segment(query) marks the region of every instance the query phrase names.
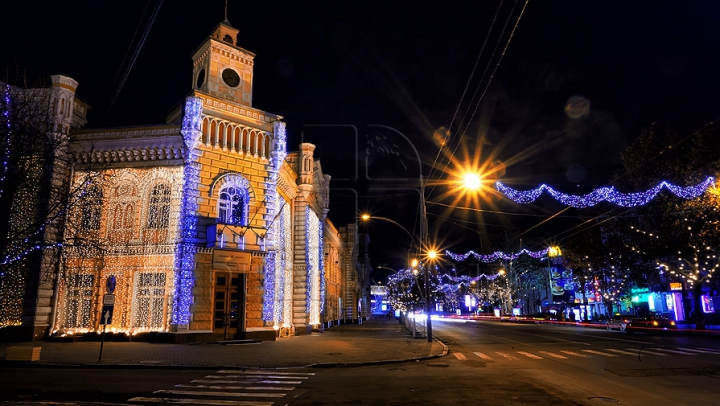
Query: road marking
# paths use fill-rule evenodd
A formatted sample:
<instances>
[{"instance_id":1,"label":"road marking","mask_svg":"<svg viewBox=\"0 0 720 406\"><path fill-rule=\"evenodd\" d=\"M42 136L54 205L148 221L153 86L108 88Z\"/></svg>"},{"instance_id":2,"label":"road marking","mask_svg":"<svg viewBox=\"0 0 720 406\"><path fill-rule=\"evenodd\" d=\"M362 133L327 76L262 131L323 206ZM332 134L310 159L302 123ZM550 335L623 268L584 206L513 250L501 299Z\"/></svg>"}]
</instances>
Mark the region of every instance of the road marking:
<instances>
[{"instance_id":1,"label":"road marking","mask_svg":"<svg viewBox=\"0 0 720 406\"><path fill-rule=\"evenodd\" d=\"M518 345L530 346L532 345L524 342L508 339L506 338L493 335L486 335L486 337L495 338L495 339L507 341L512 342Z\"/></svg>"},{"instance_id":2,"label":"road marking","mask_svg":"<svg viewBox=\"0 0 720 406\"><path fill-rule=\"evenodd\" d=\"M570 340L558 338L557 336L549 336L537 334L524 333L522 334L533 336L549 339L553 341L558 341L571 343L585 345L592 345L589 343L574 340Z\"/></svg>"},{"instance_id":3,"label":"road marking","mask_svg":"<svg viewBox=\"0 0 720 406\"><path fill-rule=\"evenodd\" d=\"M533 359L543 359L542 357L526 352L522 351L518 351L517 353L521 354Z\"/></svg>"},{"instance_id":4,"label":"road marking","mask_svg":"<svg viewBox=\"0 0 720 406\"><path fill-rule=\"evenodd\" d=\"M640 356L645 354L663 356L668 356L668 354L661 353L655 352L651 350L643 349L637 350L639 349L628 348L628 350L633 351L637 351L637 355Z\"/></svg>"},{"instance_id":5,"label":"road marking","mask_svg":"<svg viewBox=\"0 0 720 406\"><path fill-rule=\"evenodd\" d=\"M173 387L182 388L209 389L218 390L270 390L277 391L284 390L291 391L295 389L294 387L280 387L258 386L239 386L217 385L195 385L181 384L177 384Z\"/></svg>"},{"instance_id":6,"label":"road marking","mask_svg":"<svg viewBox=\"0 0 720 406\"><path fill-rule=\"evenodd\" d=\"M608 351L621 354L628 355L632 355L634 356L638 354L636 353L623 350L615 349L605 349L605 351Z\"/></svg>"},{"instance_id":7,"label":"road marking","mask_svg":"<svg viewBox=\"0 0 720 406\"><path fill-rule=\"evenodd\" d=\"M454 356L459 360L463 361L467 360L466 356L461 353L453 353Z\"/></svg>"},{"instance_id":8,"label":"road marking","mask_svg":"<svg viewBox=\"0 0 720 406\"><path fill-rule=\"evenodd\" d=\"M279 398L287 395L283 393L257 393L235 392L215 392L193 391L160 390L152 392L155 394L187 395L198 396L213 396L236 397L268 397Z\"/></svg>"},{"instance_id":9,"label":"road marking","mask_svg":"<svg viewBox=\"0 0 720 406\"><path fill-rule=\"evenodd\" d=\"M314 376L316 373L304 372L288 372L266 371L249 371L227 370L220 370L216 373L236 374L241 373L239 374L256 375L274 375L295 376Z\"/></svg>"},{"instance_id":10,"label":"road marking","mask_svg":"<svg viewBox=\"0 0 720 406\"><path fill-rule=\"evenodd\" d=\"M554 358L561 359L568 359L565 356L553 353L546 351L538 351L541 353Z\"/></svg>"},{"instance_id":11,"label":"road marking","mask_svg":"<svg viewBox=\"0 0 720 406\"><path fill-rule=\"evenodd\" d=\"M483 359L488 360L492 360L492 358L480 352L473 352L473 354Z\"/></svg>"},{"instance_id":12,"label":"road marking","mask_svg":"<svg viewBox=\"0 0 720 406\"><path fill-rule=\"evenodd\" d=\"M610 354L598 351L592 350L581 350L581 351L590 353L603 356L610 357L616 357L618 356L614 354Z\"/></svg>"},{"instance_id":13,"label":"road marking","mask_svg":"<svg viewBox=\"0 0 720 406\"><path fill-rule=\"evenodd\" d=\"M654 348L654 350L662 351L664 352L668 352L685 355L698 355L695 353L684 351L675 350L662 348Z\"/></svg>"},{"instance_id":14,"label":"road marking","mask_svg":"<svg viewBox=\"0 0 720 406\"><path fill-rule=\"evenodd\" d=\"M700 349L693 349L680 347L676 347L677 349L687 351L702 353L709 354L713 354L718 355L718 353L716 352Z\"/></svg>"},{"instance_id":15,"label":"road marking","mask_svg":"<svg viewBox=\"0 0 720 406\"><path fill-rule=\"evenodd\" d=\"M299 385L304 381L291 381L285 380L281 381L271 380L192 380L191 383L212 384L235 384L239 383L266 384L276 384Z\"/></svg>"},{"instance_id":16,"label":"road marking","mask_svg":"<svg viewBox=\"0 0 720 406\"><path fill-rule=\"evenodd\" d=\"M700 347L700 349L710 351L717 354L720 354L720 350L712 348L708 348Z\"/></svg>"},{"instance_id":17,"label":"road marking","mask_svg":"<svg viewBox=\"0 0 720 406\"><path fill-rule=\"evenodd\" d=\"M509 354L500 352L494 352L497 354L510 360L518 360L517 358Z\"/></svg>"},{"instance_id":18,"label":"road marking","mask_svg":"<svg viewBox=\"0 0 720 406\"><path fill-rule=\"evenodd\" d=\"M146 397L136 397L128 400L130 402L134 402L146 404L154 404L158 403L177 404L205 405L226 406L274 406L274 402L239 401L231 400L216 400L194 399L168 398Z\"/></svg>"},{"instance_id":19,"label":"road marking","mask_svg":"<svg viewBox=\"0 0 720 406\"><path fill-rule=\"evenodd\" d=\"M246 375L227 375L221 376L213 375L209 375L204 378L227 378L250 379L261 379L265 378L280 379L308 379L308 377L302 376L291 376L269 375L261 375L263 376L258 375L254 376Z\"/></svg>"},{"instance_id":20,"label":"road marking","mask_svg":"<svg viewBox=\"0 0 720 406\"><path fill-rule=\"evenodd\" d=\"M577 352L567 351L560 351L560 352L574 356L583 358L587 358L588 356L583 354L575 353Z\"/></svg>"}]
</instances>

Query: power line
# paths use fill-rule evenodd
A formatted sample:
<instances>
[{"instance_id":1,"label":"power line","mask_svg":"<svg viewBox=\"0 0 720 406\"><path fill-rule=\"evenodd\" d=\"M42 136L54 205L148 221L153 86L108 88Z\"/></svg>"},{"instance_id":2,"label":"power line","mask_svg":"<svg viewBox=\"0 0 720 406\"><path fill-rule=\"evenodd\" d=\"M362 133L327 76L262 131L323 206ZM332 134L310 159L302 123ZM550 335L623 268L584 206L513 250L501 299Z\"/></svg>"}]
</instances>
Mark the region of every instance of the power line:
<instances>
[{"instance_id":1,"label":"power line","mask_svg":"<svg viewBox=\"0 0 720 406\"><path fill-rule=\"evenodd\" d=\"M144 44L148 34L153 24L162 4L163 0L159 0L154 9L149 21L146 26L139 43L137 45L130 61L127 66L121 79L112 97L107 110L109 111L112 107L124 85L125 82ZM138 25L139 28L144 18L147 8L152 0L148 0L148 2ZM137 28L130 44L131 47L137 33ZM121 65L120 70L122 67L122 63Z\"/></svg>"},{"instance_id":2,"label":"power line","mask_svg":"<svg viewBox=\"0 0 720 406\"><path fill-rule=\"evenodd\" d=\"M526 0L504 47L500 57L497 62L486 84L482 94L478 99L472 115L465 126L465 130L458 129L459 138L457 144L450 155L449 155L443 171L445 173L459 145L464 133L469 127L490 85L505 55L511 41L527 6L529 0ZM503 29L503 33L517 4L517 0L516 1L506 21L505 27ZM478 89L482 86L482 82L478 82ZM436 159L431 170L431 174L435 165ZM443 145L441 145L439 150L442 150ZM498 40L498 45L502 34L501 32L501 36ZM431 179L430 175L427 179ZM490 64L485 69L489 68Z\"/></svg>"},{"instance_id":3,"label":"power line","mask_svg":"<svg viewBox=\"0 0 720 406\"><path fill-rule=\"evenodd\" d=\"M476 70L496 21L503 2L501 1L496 12L477 58L457 106L455 110L449 126L447 127L448 131L444 136L444 137L437 154L432 164L428 177L428 180L432 178L435 166L441 154L443 146L449 141L450 133L449 132L453 125L475 73Z\"/></svg>"}]
</instances>

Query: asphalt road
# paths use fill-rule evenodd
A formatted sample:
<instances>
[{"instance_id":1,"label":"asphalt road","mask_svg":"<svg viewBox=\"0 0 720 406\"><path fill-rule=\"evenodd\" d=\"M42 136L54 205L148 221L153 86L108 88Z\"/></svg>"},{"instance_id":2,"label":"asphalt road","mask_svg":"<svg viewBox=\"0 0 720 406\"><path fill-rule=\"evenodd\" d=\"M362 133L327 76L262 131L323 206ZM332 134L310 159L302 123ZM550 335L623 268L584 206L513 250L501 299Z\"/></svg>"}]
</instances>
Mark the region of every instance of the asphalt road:
<instances>
[{"instance_id":1,"label":"asphalt road","mask_svg":"<svg viewBox=\"0 0 720 406\"><path fill-rule=\"evenodd\" d=\"M347 368L326 368L248 371L228 370L126 369L100 369L7 368L0 371L0 404L35 404L50 401L78 404L156 404L171 403L227 405L572 405L597 405L607 403L622 405L699 405L720 404L716 389L720 375L720 341L711 337L629 335L622 332L571 326L537 325L491 322L459 322L439 321L434 324L435 336L450 346L450 353L446 357L428 361Z\"/></svg>"}]
</instances>

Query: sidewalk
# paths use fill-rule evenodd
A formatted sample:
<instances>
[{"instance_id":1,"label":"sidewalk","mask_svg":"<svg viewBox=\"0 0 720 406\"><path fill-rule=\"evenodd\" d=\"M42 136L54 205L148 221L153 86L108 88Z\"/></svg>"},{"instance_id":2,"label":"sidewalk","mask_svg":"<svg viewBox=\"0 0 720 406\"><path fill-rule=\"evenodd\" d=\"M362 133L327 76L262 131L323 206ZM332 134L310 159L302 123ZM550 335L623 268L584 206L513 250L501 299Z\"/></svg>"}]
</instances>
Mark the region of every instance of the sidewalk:
<instances>
[{"instance_id":1,"label":"sidewalk","mask_svg":"<svg viewBox=\"0 0 720 406\"><path fill-rule=\"evenodd\" d=\"M100 360L100 342L50 342L44 341L13 343L0 343L0 368L16 364L21 365L107 368L128 367L154 367L246 368L269 368L326 367L352 366L426 359L447 355L447 346L436 340L429 344L426 338L413 338L411 333L395 319L388 321L384 319L369 319L361 324L349 324L333 327L318 333L247 344L162 344L142 342L104 342L101 362ZM9 346L41 347L39 361L28 362L5 361Z\"/></svg>"}]
</instances>

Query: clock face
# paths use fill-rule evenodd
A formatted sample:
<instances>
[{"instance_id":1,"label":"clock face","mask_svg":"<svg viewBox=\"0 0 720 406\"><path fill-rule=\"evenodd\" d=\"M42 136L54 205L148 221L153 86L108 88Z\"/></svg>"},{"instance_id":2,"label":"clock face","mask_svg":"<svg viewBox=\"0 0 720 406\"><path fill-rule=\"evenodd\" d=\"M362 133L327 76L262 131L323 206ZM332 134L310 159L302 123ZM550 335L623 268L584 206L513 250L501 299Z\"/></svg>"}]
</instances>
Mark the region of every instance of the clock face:
<instances>
[{"instance_id":1,"label":"clock face","mask_svg":"<svg viewBox=\"0 0 720 406\"><path fill-rule=\"evenodd\" d=\"M238 86L240 82L240 78L238 74L233 70L229 68L226 68L222 73L222 78L226 85L230 87L236 87Z\"/></svg>"}]
</instances>

